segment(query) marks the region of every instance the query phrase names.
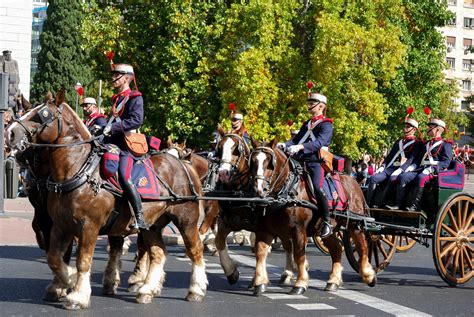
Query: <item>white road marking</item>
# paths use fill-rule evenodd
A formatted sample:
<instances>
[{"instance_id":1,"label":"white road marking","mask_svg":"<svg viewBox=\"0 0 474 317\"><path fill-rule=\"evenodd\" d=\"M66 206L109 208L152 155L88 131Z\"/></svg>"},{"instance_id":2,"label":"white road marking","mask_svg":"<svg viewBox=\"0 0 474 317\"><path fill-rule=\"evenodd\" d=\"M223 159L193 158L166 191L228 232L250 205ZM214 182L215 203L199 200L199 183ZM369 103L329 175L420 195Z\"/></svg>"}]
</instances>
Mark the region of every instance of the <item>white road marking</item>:
<instances>
[{"instance_id":1,"label":"white road marking","mask_svg":"<svg viewBox=\"0 0 474 317\"><path fill-rule=\"evenodd\" d=\"M421 316L426 317L431 315L422 312L411 308L378 298L360 293L355 291L347 290L340 288L337 292L331 293L337 296L377 309L399 317L414 316ZM243 264L251 267L255 266L255 259L231 252L233 259ZM267 271L280 277L280 275L283 269L271 264L267 264ZM309 286L321 288L321 287L325 287L326 283L325 281L314 279L309 280Z\"/></svg>"},{"instance_id":2,"label":"white road marking","mask_svg":"<svg viewBox=\"0 0 474 317\"><path fill-rule=\"evenodd\" d=\"M331 310L336 309L336 308L326 304L320 303L311 303L307 304L287 304L287 306L289 306L297 310Z\"/></svg>"},{"instance_id":3,"label":"white road marking","mask_svg":"<svg viewBox=\"0 0 474 317\"><path fill-rule=\"evenodd\" d=\"M221 269L206 269L206 273L213 274L224 274L224 271Z\"/></svg>"},{"instance_id":4,"label":"white road marking","mask_svg":"<svg viewBox=\"0 0 474 317\"><path fill-rule=\"evenodd\" d=\"M217 268L221 268L221 265L218 263L207 263L206 266L206 268L212 268L210 267Z\"/></svg>"},{"instance_id":5,"label":"white road marking","mask_svg":"<svg viewBox=\"0 0 474 317\"><path fill-rule=\"evenodd\" d=\"M282 293L264 293L263 296L267 297L274 300L280 300L285 299L283 300L294 299L307 299L309 298L303 295L293 295Z\"/></svg>"}]
</instances>

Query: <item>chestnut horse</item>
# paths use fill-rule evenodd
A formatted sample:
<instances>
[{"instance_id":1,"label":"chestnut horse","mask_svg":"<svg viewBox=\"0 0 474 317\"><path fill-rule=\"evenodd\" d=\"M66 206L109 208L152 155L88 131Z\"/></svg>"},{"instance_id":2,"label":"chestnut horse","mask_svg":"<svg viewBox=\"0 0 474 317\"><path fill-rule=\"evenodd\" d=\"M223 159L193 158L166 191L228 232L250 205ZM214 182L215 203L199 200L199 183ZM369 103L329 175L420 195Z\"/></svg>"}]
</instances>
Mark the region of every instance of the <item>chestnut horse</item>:
<instances>
[{"instance_id":1,"label":"chestnut horse","mask_svg":"<svg viewBox=\"0 0 474 317\"><path fill-rule=\"evenodd\" d=\"M266 147L254 142L254 149L250 157L250 175L254 192L261 198L288 199L288 202L279 207L275 211L267 212L256 234L257 262L255 281L256 285L265 285L269 283L265 267L267 250L271 244L274 235L290 238L293 242L294 258L298 268L298 278L295 284L296 291L292 293L302 294L308 288L308 275L304 269L305 255L305 247L308 235L312 236L317 233L314 227L318 228L322 220L322 215L302 206L299 202L310 201L307 192L307 187L303 178L298 175L293 176L294 181L292 186L290 174L290 167L289 160L283 152L276 147L277 142L274 138ZM361 269L360 274L364 282L371 286L375 286L376 282L375 272L368 261L368 246L363 232L357 229L357 223L349 223L348 231L353 239L360 257L359 264ZM342 248L337 238L335 231L332 235L324 239L324 243L328 248L332 261L332 269L325 290L330 291L337 291L342 282L342 266L341 262ZM354 179L346 175L340 175L342 186L349 201L348 210L361 215L365 215L365 202L362 190ZM336 220L336 228L343 224L347 225L347 219Z\"/></svg>"},{"instance_id":2,"label":"chestnut horse","mask_svg":"<svg viewBox=\"0 0 474 317\"><path fill-rule=\"evenodd\" d=\"M118 198L99 186L101 182L98 166L86 176L86 182L71 190L53 190L48 193L48 211L53 220L49 250L47 258L48 264L57 278L56 285L51 285L46 291L68 287L73 289L66 297L65 309L81 309L89 306L91 292L90 275L93 253L100 228L107 223L108 219L115 209L120 213L108 232L108 236L123 236L132 233L128 227L134 222L129 206L124 199ZM202 192L198 176L193 171L189 171L175 158L167 153L151 157L156 176L160 181L162 195L172 199L159 201L147 201L143 202L145 221L152 225L151 230L142 232L141 236L150 260L144 284L139 288L136 300L140 303L150 303L153 297L161 292L165 275L163 269L165 261L165 250L161 229L172 220L180 231L186 246L186 253L193 264L189 290L186 299L192 301L202 301L208 285L203 257L203 247L198 234L197 225L202 205L194 199L173 200L171 196L191 197ZM92 154L91 135L76 113L64 101L64 88L55 98L33 109L28 115L12 125L7 136L7 141L10 147L18 149L26 145L47 146L50 156L51 186L56 188L75 180L81 169ZM78 238L76 272L63 261L62 257L74 236ZM107 268L104 280L117 283L118 266ZM196 190L191 189L191 182Z\"/></svg>"},{"instance_id":3,"label":"chestnut horse","mask_svg":"<svg viewBox=\"0 0 474 317\"><path fill-rule=\"evenodd\" d=\"M226 134L220 127L218 131L221 136L219 143L217 145L216 157L219 162L220 159L219 172L219 183L227 195L233 195L244 200L241 202L232 202L220 201L221 209L221 213L218 219L218 229L215 241L217 250L219 254L221 265L227 277L228 281L232 284L237 282L239 275L236 263L229 257L226 241L227 235L232 231L236 231L244 229L256 233L260 230L261 222L266 220L260 216L265 212L265 208L251 203L250 201L252 197L248 197L249 181L249 175L248 158L250 154L250 149L240 134ZM287 236L281 236L277 233L274 235L281 238L283 247L286 253L286 260L285 269L280 278L280 284L290 285L293 274L294 264L292 256L293 252L291 238ZM254 279L251 285L254 289L254 294L258 296L265 291L265 286ZM302 262L303 272L308 263Z\"/></svg>"}]
</instances>

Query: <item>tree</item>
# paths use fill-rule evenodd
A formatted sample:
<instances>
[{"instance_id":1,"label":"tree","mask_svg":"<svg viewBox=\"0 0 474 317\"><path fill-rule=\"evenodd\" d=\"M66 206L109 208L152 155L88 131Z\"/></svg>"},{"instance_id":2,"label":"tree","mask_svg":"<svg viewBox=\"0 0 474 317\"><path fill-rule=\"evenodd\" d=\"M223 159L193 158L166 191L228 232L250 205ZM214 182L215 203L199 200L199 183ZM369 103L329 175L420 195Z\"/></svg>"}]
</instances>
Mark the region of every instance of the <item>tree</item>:
<instances>
[{"instance_id":1,"label":"tree","mask_svg":"<svg viewBox=\"0 0 474 317\"><path fill-rule=\"evenodd\" d=\"M44 94L48 91L57 92L61 86L66 86L66 100L70 101L75 100L76 94L74 90L75 83L80 82L84 86L86 92L91 79L90 70L87 61L87 56L82 47L84 41L80 32L84 14L81 3L77 1L68 1L50 0L47 12L47 18L44 23L43 30L40 37L41 49L38 55L38 71L34 77L32 87L32 96L34 100L41 101Z\"/></svg>"}]
</instances>

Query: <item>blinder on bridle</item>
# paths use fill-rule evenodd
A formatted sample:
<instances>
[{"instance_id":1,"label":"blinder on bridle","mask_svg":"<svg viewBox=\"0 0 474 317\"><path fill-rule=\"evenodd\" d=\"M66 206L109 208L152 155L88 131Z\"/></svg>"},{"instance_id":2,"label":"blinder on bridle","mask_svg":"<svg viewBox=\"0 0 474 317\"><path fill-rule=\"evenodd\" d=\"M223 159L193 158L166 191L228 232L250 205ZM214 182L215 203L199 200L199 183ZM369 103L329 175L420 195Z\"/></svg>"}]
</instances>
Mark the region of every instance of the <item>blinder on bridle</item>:
<instances>
[{"instance_id":1,"label":"blinder on bridle","mask_svg":"<svg viewBox=\"0 0 474 317\"><path fill-rule=\"evenodd\" d=\"M21 119L15 119L14 121L20 125L24 129L26 133L25 137L20 142L19 150L22 151L26 150L26 149L31 142L33 136L40 132L51 123L58 119L58 138L61 133L62 129L62 119L61 121L62 114L63 104L59 105L57 113L59 115L55 116L55 115L48 106L49 101L37 107L41 107L37 112L38 118L39 116L40 126L30 130L23 122Z\"/></svg>"},{"instance_id":2,"label":"blinder on bridle","mask_svg":"<svg viewBox=\"0 0 474 317\"><path fill-rule=\"evenodd\" d=\"M244 156L246 147L248 150L248 147L243 139L240 135L229 133L231 134L226 134L221 138L220 139L217 148L218 157L222 157L222 150L219 146L219 145L224 139L226 137L237 139L238 143L237 148L238 154L238 158L235 164L234 163L233 165L231 160L223 159L220 160L220 164L222 164L226 163L231 165L231 167L232 171L237 169L241 161Z\"/></svg>"},{"instance_id":3,"label":"blinder on bridle","mask_svg":"<svg viewBox=\"0 0 474 317\"><path fill-rule=\"evenodd\" d=\"M268 179L263 175L257 175L251 176L256 180L262 180L266 182L266 187L268 188L269 187L275 173L276 161L276 156L274 150L269 147L261 146L253 150L249 157L250 164L253 164L253 157L260 153L263 153L270 157L269 163L267 167L268 169L272 170L272 174L271 175Z\"/></svg>"}]
</instances>

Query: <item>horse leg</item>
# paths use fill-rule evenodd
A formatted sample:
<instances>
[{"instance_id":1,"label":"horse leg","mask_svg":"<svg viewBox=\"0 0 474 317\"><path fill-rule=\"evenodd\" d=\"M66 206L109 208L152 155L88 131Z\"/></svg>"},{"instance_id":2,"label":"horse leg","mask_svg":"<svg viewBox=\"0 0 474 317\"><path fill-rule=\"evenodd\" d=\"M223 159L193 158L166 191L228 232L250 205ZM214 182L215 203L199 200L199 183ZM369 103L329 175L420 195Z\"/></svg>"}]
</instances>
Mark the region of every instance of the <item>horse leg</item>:
<instances>
[{"instance_id":1,"label":"horse leg","mask_svg":"<svg viewBox=\"0 0 474 317\"><path fill-rule=\"evenodd\" d=\"M297 227L293 232L292 236L293 248L293 257L296 264L297 270L297 276L295 284L289 294L296 295L301 295L307 290L309 282L309 277L307 269L308 264L306 260L305 250L307 242L306 232L306 228Z\"/></svg>"},{"instance_id":2,"label":"horse leg","mask_svg":"<svg viewBox=\"0 0 474 317\"><path fill-rule=\"evenodd\" d=\"M219 205L217 201L205 201L204 205L204 209L205 213L204 219L200 226L199 231L201 235L205 234L213 225L215 222L216 218L218 215L220 210Z\"/></svg>"},{"instance_id":3,"label":"horse leg","mask_svg":"<svg viewBox=\"0 0 474 317\"><path fill-rule=\"evenodd\" d=\"M291 280L293 276L295 267L295 264L293 258L293 247L292 243L290 239L281 239L283 248L284 248L286 257L285 271L282 274L279 281L279 284L286 285L291 285Z\"/></svg>"},{"instance_id":4,"label":"horse leg","mask_svg":"<svg viewBox=\"0 0 474 317\"><path fill-rule=\"evenodd\" d=\"M63 234L61 230L57 226L53 226L51 230L51 238L49 244L49 250L47 254L47 262L54 275L53 281L47 286L43 298L44 301L55 302L66 295L67 289L73 286L77 277L75 268L69 266L64 260L65 255L67 254L69 249L71 249L73 236L69 234Z\"/></svg>"},{"instance_id":5,"label":"horse leg","mask_svg":"<svg viewBox=\"0 0 474 317\"><path fill-rule=\"evenodd\" d=\"M268 274L266 268L266 260L268 253L268 248L270 247L273 240L273 236L269 234L262 232L256 232L256 245L255 243L256 250L255 254L256 256L256 266L255 273L253 281L254 291L254 295L258 296L265 292L266 288L269 283Z\"/></svg>"},{"instance_id":6,"label":"horse leg","mask_svg":"<svg viewBox=\"0 0 474 317\"><path fill-rule=\"evenodd\" d=\"M77 281L74 286L71 293L66 296L66 300L64 307L71 310L82 309L86 308L90 306L91 286L90 280L92 260L95 247L98 235L99 229L97 226L91 225L84 225L82 230L78 238L77 255L76 265L77 269Z\"/></svg>"},{"instance_id":7,"label":"horse leg","mask_svg":"<svg viewBox=\"0 0 474 317\"><path fill-rule=\"evenodd\" d=\"M103 282L103 286L102 293L105 295L114 295L117 293L117 289L120 284L121 258L124 239L122 236L109 236L108 240L110 248L109 255L109 259L104 273Z\"/></svg>"},{"instance_id":8,"label":"horse leg","mask_svg":"<svg viewBox=\"0 0 474 317\"><path fill-rule=\"evenodd\" d=\"M369 261L368 256L368 247L364 232L360 230L350 230L351 237L354 240L356 249L360 256L359 261L359 274L364 282L371 287L375 286L377 282L377 277L375 272L372 266Z\"/></svg>"},{"instance_id":9,"label":"horse leg","mask_svg":"<svg viewBox=\"0 0 474 317\"><path fill-rule=\"evenodd\" d=\"M150 303L155 295L160 295L165 278L164 266L166 258L165 250L166 250L161 233L162 232L145 231L141 233L143 244L149 259L149 263L145 278L142 285L138 288L136 299L138 303L145 304Z\"/></svg>"},{"instance_id":10,"label":"horse leg","mask_svg":"<svg viewBox=\"0 0 474 317\"><path fill-rule=\"evenodd\" d=\"M227 241L226 242L227 235L232 231L221 221L219 221L218 229L217 234L215 240L217 250L219 254L220 262L229 283L234 285L238 281L240 273L237 269L237 265L234 262L230 257L228 252Z\"/></svg>"},{"instance_id":11,"label":"horse leg","mask_svg":"<svg viewBox=\"0 0 474 317\"><path fill-rule=\"evenodd\" d=\"M128 280L128 292L134 293L138 291L139 288L143 285L148 271L149 263L149 258L148 253L144 244L142 235L143 234L139 233L137 239L137 258L135 267L133 272L130 276Z\"/></svg>"},{"instance_id":12,"label":"horse leg","mask_svg":"<svg viewBox=\"0 0 474 317\"><path fill-rule=\"evenodd\" d=\"M326 285L325 290L331 292L336 292L343 283L342 274L343 268L341 260L342 258L342 247L337 237L335 232L328 237L323 240L324 244L328 249L331 257L332 263L331 272L329 276L329 279Z\"/></svg>"},{"instance_id":13,"label":"horse leg","mask_svg":"<svg viewBox=\"0 0 474 317\"><path fill-rule=\"evenodd\" d=\"M185 227L180 229L181 234L186 247L186 253L192 262L192 270L189 289L186 299L187 301L200 302L202 301L206 293L208 282L205 270L205 264L203 256L203 245L200 239L197 228L192 221Z\"/></svg>"}]
</instances>

